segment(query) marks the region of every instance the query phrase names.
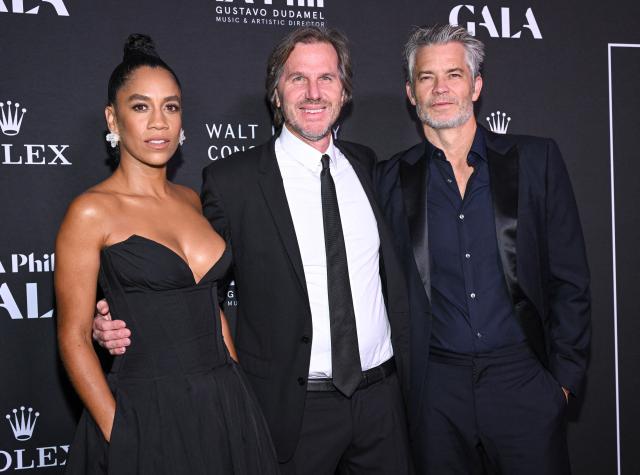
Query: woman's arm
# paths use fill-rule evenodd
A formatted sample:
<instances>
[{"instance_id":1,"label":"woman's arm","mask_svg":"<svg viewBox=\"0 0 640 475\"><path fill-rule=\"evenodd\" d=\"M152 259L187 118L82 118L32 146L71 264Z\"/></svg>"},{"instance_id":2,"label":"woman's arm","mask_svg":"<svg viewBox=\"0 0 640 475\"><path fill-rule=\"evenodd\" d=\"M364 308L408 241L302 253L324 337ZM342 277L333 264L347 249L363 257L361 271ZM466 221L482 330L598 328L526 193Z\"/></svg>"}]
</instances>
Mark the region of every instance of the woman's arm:
<instances>
[{"instance_id":1,"label":"woman's arm","mask_svg":"<svg viewBox=\"0 0 640 475\"><path fill-rule=\"evenodd\" d=\"M58 339L61 357L70 379L76 391L96 422L107 441L109 441L115 412L115 402L92 344L91 332L96 296L97 279L100 263L100 251L105 240L105 213L101 209L99 200L91 192L77 198L70 206L59 231L56 241L56 268L54 277L57 308Z\"/></svg>"},{"instance_id":2,"label":"woman's arm","mask_svg":"<svg viewBox=\"0 0 640 475\"><path fill-rule=\"evenodd\" d=\"M230 329L227 320L221 308L220 310L220 317L222 326L222 330L223 338L225 344L231 357L232 357L235 362L238 362L238 358L234 343L232 338Z\"/></svg>"}]
</instances>

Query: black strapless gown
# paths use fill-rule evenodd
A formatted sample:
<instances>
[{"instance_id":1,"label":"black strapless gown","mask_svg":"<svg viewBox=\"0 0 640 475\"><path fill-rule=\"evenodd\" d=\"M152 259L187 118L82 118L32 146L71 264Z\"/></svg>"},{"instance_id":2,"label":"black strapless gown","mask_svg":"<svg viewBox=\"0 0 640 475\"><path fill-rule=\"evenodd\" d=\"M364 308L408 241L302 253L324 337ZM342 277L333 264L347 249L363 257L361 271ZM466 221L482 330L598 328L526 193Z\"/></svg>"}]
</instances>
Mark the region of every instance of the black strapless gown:
<instances>
[{"instance_id":1,"label":"black strapless gown","mask_svg":"<svg viewBox=\"0 0 640 475\"><path fill-rule=\"evenodd\" d=\"M86 408L80 420L67 464L66 474L147 474L151 475L202 474L277 474L278 466L266 423L255 398L238 366L229 356L223 341L218 308L217 282L226 274L231 262L231 252L227 249L200 282L196 282L186 262L168 247L149 239L135 235L104 250L101 255L100 283L108 300L113 317L124 320L132 332L132 344L124 355L116 357L107 378L116 400L116 410L110 445L106 441Z\"/></svg>"}]
</instances>

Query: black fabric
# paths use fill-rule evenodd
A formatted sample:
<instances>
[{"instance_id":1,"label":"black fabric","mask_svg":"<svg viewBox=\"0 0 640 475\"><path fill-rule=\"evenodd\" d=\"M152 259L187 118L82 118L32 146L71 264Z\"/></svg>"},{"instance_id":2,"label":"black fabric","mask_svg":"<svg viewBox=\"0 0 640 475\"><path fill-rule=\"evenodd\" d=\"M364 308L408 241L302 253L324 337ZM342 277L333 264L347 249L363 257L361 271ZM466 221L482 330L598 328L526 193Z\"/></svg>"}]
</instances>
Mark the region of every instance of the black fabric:
<instances>
[{"instance_id":1,"label":"black fabric","mask_svg":"<svg viewBox=\"0 0 640 475\"><path fill-rule=\"evenodd\" d=\"M329 303L332 365L332 377L334 386L346 396L350 396L358 386L362 378L356 323L349 277L347 257L336 190L330 171L330 157L326 154L321 157L322 169L320 178L321 184L321 195L326 254L328 298Z\"/></svg>"},{"instance_id":2,"label":"black fabric","mask_svg":"<svg viewBox=\"0 0 640 475\"><path fill-rule=\"evenodd\" d=\"M431 286L428 226L427 185L429 181L430 171L427 160L417 160L421 156L427 153L427 142L419 144L412 149L412 153L417 156L415 162L402 162L396 171L399 183L394 183L393 187L401 187L401 191L397 190L402 196L402 203L409 229L410 240L415 259L416 266L419 273L426 296L431 300ZM381 203L388 203L390 195L380 196ZM394 229L398 223L391 221ZM377 191L384 190L382 186ZM386 165L380 165L380 169Z\"/></svg>"},{"instance_id":3,"label":"black fabric","mask_svg":"<svg viewBox=\"0 0 640 475\"><path fill-rule=\"evenodd\" d=\"M565 475L571 474L566 438L567 403L560 385L531 352L525 343L478 357L466 357L442 351L433 351L429 360L429 380L425 396L425 427L421 436L420 473L446 475Z\"/></svg>"},{"instance_id":4,"label":"black fabric","mask_svg":"<svg viewBox=\"0 0 640 475\"><path fill-rule=\"evenodd\" d=\"M361 381L356 389L364 389L391 375L396 371L395 359L393 357L382 364L362 372ZM307 391L336 391L337 389L331 378L316 378L308 380L307 384Z\"/></svg>"},{"instance_id":5,"label":"black fabric","mask_svg":"<svg viewBox=\"0 0 640 475\"><path fill-rule=\"evenodd\" d=\"M512 301L515 312L530 346L543 365L548 367L549 363L543 325L539 315L534 306L523 292L518 282L517 265L518 194L519 186L519 156L517 147L513 147L503 154L488 149L488 160L491 183L501 184L491 187L494 209L496 233L504 276Z\"/></svg>"},{"instance_id":6,"label":"black fabric","mask_svg":"<svg viewBox=\"0 0 640 475\"><path fill-rule=\"evenodd\" d=\"M548 369L557 381L575 395L579 395L585 376L591 332L590 317L590 279L580 221L567 171L556 143L549 139L516 135L498 135L484 130L490 171L498 242L504 272L516 275L518 287L528 300L514 308L520 320L530 319L531 326L541 328L540 335L526 333L532 348L544 348L549 363ZM423 412L425 387L428 379L428 354L432 319L428 288L425 283L431 281L423 262L430 254L420 226L426 226L425 193L429 157L424 153L427 145L423 142L379 164L376 171L377 191L381 205L394 231L395 242L406 276L411 311L410 316L410 387L408 409L411 434L418 437L426 422ZM496 204L504 206L515 192L517 196L517 222L510 215L505 221L495 209ZM517 223L517 233L500 233ZM516 172L518 178L517 183L505 180ZM506 210L512 213L513 203ZM418 442L416 454L421 454ZM515 168L513 161L516 157L518 162ZM503 178L493 180L494 175ZM515 245L515 260L512 253Z\"/></svg>"},{"instance_id":7,"label":"black fabric","mask_svg":"<svg viewBox=\"0 0 640 475\"><path fill-rule=\"evenodd\" d=\"M281 466L282 475L403 475L412 473L405 419L401 395L396 372L364 389L358 389L349 399L337 391L329 392L307 392L299 443L292 459Z\"/></svg>"},{"instance_id":8,"label":"black fabric","mask_svg":"<svg viewBox=\"0 0 640 475\"><path fill-rule=\"evenodd\" d=\"M229 356L223 341L218 305L217 282L222 279L230 266L231 253L228 248L200 281L196 283L187 262L166 246L135 234L126 240L105 249L101 255L100 283L110 304L112 316L125 321L137 340L123 356L116 357L108 379L116 400L116 410L110 444L105 441L87 410L82 415L67 465L68 474L185 474L275 474L279 470L266 423L255 399L238 366Z\"/></svg>"},{"instance_id":9,"label":"black fabric","mask_svg":"<svg viewBox=\"0 0 640 475\"><path fill-rule=\"evenodd\" d=\"M306 388L312 341L312 322L301 257L274 149L275 138L267 143L238 154L231 160L218 160L205 169L202 190L203 212L217 231L232 241L234 256L233 270L238 294L236 344L240 361L263 409L280 461L290 460L297 446L307 394ZM389 318L394 355L399 375L407 388L408 305L404 280L394 250L390 232L375 201L371 180L372 168L376 158L371 150L359 144L336 141L336 145L349 160L363 187L377 221L380 238L380 253L384 263L384 274L380 276L385 284L385 301ZM329 439L333 434L324 434Z\"/></svg>"}]
</instances>

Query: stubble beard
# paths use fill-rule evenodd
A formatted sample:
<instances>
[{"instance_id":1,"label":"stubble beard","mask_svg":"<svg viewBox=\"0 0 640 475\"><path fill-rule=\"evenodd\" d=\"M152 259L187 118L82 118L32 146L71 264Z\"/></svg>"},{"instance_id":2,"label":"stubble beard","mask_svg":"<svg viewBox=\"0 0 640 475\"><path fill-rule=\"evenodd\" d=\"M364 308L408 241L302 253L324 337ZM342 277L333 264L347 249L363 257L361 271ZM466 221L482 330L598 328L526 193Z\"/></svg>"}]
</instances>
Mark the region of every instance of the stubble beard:
<instances>
[{"instance_id":1,"label":"stubble beard","mask_svg":"<svg viewBox=\"0 0 640 475\"><path fill-rule=\"evenodd\" d=\"M331 130L331 126L330 126L318 133L314 133L304 129L298 125L295 121L289 121L285 119L285 122L289 129L299 135L305 139L313 142L317 142L325 138L329 134Z\"/></svg>"},{"instance_id":2,"label":"stubble beard","mask_svg":"<svg viewBox=\"0 0 640 475\"><path fill-rule=\"evenodd\" d=\"M330 121L327 127L318 132L313 132L303 128L296 119L295 114L291 114L292 118L286 113L286 109L282 108L285 123L292 132L294 132L305 139L313 142L317 142L323 140L330 134L335 121L335 120ZM321 101L306 101L301 104L296 104L296 109L301 105L308 104L312 104L316 105L320 104L325 105L328 109L332 109L331 104Z\"/></svg>"},{"instance_id":3,"label":"stubble beard","mask_svg":"<svg viewBox=\"0 0 640 475\"><path fill-rule=\"evenodd\" d=\"M454 128L464 125L473 115L473 101L465 101L461 106L459 101L455 101L459 108L458 114L450 118L441 120L433 117L428 113L428 107L432 104L426 103L424 108L422 104L416 102L416 113L422 123L436 130Z\"/></svg>"}]
</instances>

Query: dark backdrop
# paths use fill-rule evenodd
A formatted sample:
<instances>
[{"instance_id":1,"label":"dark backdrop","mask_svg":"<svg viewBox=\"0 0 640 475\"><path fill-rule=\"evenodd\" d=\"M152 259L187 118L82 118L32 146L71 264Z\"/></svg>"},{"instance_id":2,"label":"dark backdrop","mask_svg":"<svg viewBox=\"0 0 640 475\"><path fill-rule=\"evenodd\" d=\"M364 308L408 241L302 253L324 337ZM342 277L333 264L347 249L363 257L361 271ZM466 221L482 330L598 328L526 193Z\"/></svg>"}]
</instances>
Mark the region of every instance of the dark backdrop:
<instances>
[{"instance_id":1,"label":"dark backdrop","mask_svg":"<svg viewBox=\"0 0 640 475\"><path fill-rule=\"evenodd\" d=\"M639 324L635 317L639 262L640 225L637 210L640 193L637 181L640 170L634 141L640 128L637 86L640 69L639 3L634 0L606 1L483 0L383 0L209 0L163 1L157 0L86 2L70 0L0 0L0 305L0 472L61 473L73 433L79 405L62 372L55 347L55 316L52 283L54 237L68 202L77 194L110 174L103 115L108 75L121 58L122 42L131 31L151 34L162 56L178 72L184 87L184 125L188 140L172 164L173 180L199 189L201 170L206 164L269 139L272 131L264 94L265 60L275 40L303 21L339 28L350 37L355 71L354 99L340 123L339 137L371 145L382 159L422 139L405 95L400 51L411 24L458 22L474 31L487 45L484 89L477 110L480 122L498 109L511 118L507 132L551 136L557 140L565 156L579 204L593 278L593 346L585 397L573 406L569 434L575 474L597 474L640 473L639 436L640 411L635 404L640 372Z\"/></svg>"}]
</instances>

